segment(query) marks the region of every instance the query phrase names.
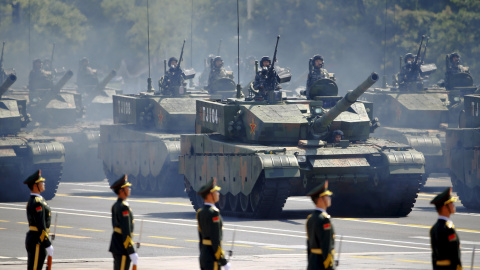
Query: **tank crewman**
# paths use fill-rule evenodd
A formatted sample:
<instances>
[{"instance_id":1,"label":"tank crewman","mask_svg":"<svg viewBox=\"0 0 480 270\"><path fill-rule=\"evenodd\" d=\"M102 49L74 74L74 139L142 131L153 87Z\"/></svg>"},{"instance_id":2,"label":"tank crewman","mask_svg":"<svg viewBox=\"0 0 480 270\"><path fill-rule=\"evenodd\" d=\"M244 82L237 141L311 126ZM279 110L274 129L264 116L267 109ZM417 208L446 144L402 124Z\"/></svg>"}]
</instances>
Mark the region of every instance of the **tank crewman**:
<instances>
[{"instance_id":1,"label":"tank crewman","mask_svg":"<svg viewBox=\"0 0 480 270\"><path fill-rule=\"evenodd\" d=\"M205 59L205 67L199 78L199 85L206 86L208 83L208 77L211 69L210 65L213 60L215 56L213 54L209 54L209 55L207 59Z\"/></svg>"},{"instance_id":2,"label":"tank crewman","mask_svg":"<svg viewBox=\"0 0 480 270\"><path fill-rule=\"evenodd\" d=\"M213 64L211 68L209 76L208 81L207 89L210 89L211 86L216 80L229 77L226 70L225 71L223 59L219 56L216 56L213 60Z\"/></svg>"},{"instance_id":3,"label":"tank crewman","mask_svg":"<svg viewBox=\"0 0 480 270\"><path fill-rule=\"evenodd\" d=\"M79 87L96 86L99 82L97 74L97 70L90 67L88 59L84 57L79 62L79 66L77 76L77 84Z\"/></svg>"},{"instance_id":4,"label":"tank crewman","mask_svg":"<svg viewBox=\"0 0 480 270\"><path fill-rule=\"evenodd\" d=\"M40 59L35 59L33 62L33 67L29 75L29 83L28 87L30 91L34 91L38 89L51 89L53 86L53 77L52 73L43 69L42 62Z\"/></svg>"},{"instance_id":5,"label":"tank crewman","mask_svg":"<svg viewBox=\"0 0 480 270\"><path fill-rule=\"evenodd\" d=\"M433 226L430 231L432 254L432 262L434 270L457 270L462 269L460 247L460 241L458 236L456 233L454 223L450 220L450 216L455 213L455 207L453 203L458 199L451 196L451 188L448 188L436 196L430 203L435 205L438 215L438 220Z\"/></svg>"},{"instance_id":6,"label":"tank crewman","mask_svg":"<svg viewBox=\"0 0 480 270\"><path fill-rule=\"evenodd\" d=\"M344 133L340 130L334 130L332 133L332 142L335 143L339 143L344 137Z\"/></svg>"},{"instance_id":7,"label":"tank crewman","mask_svg":"<svg viewBox=\"0 0 480 270\"><path fill-rule=\"evenodd\" d=\"M312 60L312 66L309 71L309 73L307 77L306 90L309 94L309 90L312 85L317 81L321 79L328 79L329 77L328 71L324 68L323 68L325 63L324 62L323 57L319 55L315 55ZM308 93L307 96L309 96Z\"/></svg>"},{"instance_id":8,"label":"tank crewman","mask_svg":"<svg viewBox=\"0 0 480 270\"><path fill-rule=\"evenodd\" d=\"M454 52L449 55L450 65L448 72L453 73L451 74L460 73L466 72L464 73L469 73L469 72L468 68L463 66L464 65L460 65L461 59L460 55L456 52Z\"/></svg>"},{"instance_id":9,"label":"tank crewman","mask_svg":"<svg viewBox=\"0 0 480 270\"><path fill-rule=\"evenodd\" d=\"M52 257L54 249L49 238L49 232L51 221L51 210L44 198L39 194L45 190L45 179L41 175L41 171L39 170L27 178L23 183L27 185L31 192L26 208L27 212L27 217L29 226L29 230L26 235L25 244L28 256L27 269L32 270L42 269L47 254Z\"/></svg>"},{"instance_id":10,"label":"tank crewman","mask_svg":"<svg viewBox=\"0 0 480 270\"><path fill-rule=\"evenodd\" d=\"M253 84L253 88L259 90L261 95L265 98L268 92L277 90L281 89L279 82L281 81L274 69L270 71L271 61L268 56L261 57L261 67L256 76Z\"/></svg>"},{"instance_id":11,"label":"tank crewman","mask_svg":"<svg viewBox=\"0 0 480 270\"><path fill-rule=\"evenodd\" d=\"M111 210L112 214L112 219L113 231L109 250L112 254L114 259L114 270L122 270L129 269L130 263L137 266L138 256L134 249L134 244L132 239L134 227L134 219L133 214L126 199L130 196L131 188L130 189L131 184L127 180L127 175L124 175L115 182L113 184L110 188L117 194L118 198Z\"/></svg>"},{"instance_id":12,"label":"tank crewman","mask_svg":"<svg viewBox=\"0 0 480 270\"><path fill-rule=\"evenodd\" d=\"M177 68L178 66L178 59L174 57L171 57L168 61L168 66L169 68L165 75L159 84L160 88L162 88L164 92L164 94L171 95L175 95L175 93L179 92L183 92L179 89L184 86L184 79L185 75L181 68Z\"/></svg>"},{"instance_id":13,"label":"tank crewman","mask_svg":"<svg viewBox=\"0 0 480 270\"><path fill-rule=\"evenodd\" d=\"M414 82L418 81L422 79L420 75L420 69L418 68L417 67L414 71L415 63L414 65L415 59L416 61L415 56L411 53L407 53L404 58L404 67L403 65L401 71L398 76L398 80L399 84L402 84L410 82Z\"/></svg>"},{"instance_id":14,"label":"tank crewman","mask_svg":"<svg viewBox=\"0 0 480 270\"><path fill-rule=\"evenodd\" d=\"M198 193L204 200L204 206L198 210L196 216L198 224L200 255L200 268L203 270L207 270L220 269L220 266L224 266L226 270L230 269L230 265L225 258L225 255L221 245L222 241L222 234L223 220L218 208L214 205L219 199L219 193L220 187L216 186L213 178L201 187Z\"/></svg>"},{"instance_id":15,"label":"tank crewman","mask_svg":"<svg viewBox=\"0 0 480 270\"><path fill-rule=\"evenodd\" d=\"M327 269L335 269L334 258L334 241L335 235L333 226L330 220L330 215L327 214L326 210L331 204L331 198L332 192L328 190L328 181L325 181L311 190L306 196L310 196L316 207L313 213L308 216L306 224L307 234L307 250L308 270Z\"/></svg>"}]
</instances>

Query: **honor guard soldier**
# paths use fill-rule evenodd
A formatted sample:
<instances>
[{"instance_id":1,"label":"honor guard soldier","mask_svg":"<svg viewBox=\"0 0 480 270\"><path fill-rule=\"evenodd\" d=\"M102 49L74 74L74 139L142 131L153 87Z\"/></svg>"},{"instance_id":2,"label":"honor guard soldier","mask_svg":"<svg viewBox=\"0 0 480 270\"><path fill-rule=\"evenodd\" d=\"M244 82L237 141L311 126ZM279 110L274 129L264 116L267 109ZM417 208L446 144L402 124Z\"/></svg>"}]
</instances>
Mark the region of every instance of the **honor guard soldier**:
<instances>
[{"instance_id":1,"label":"honor guard soldier","mask_svg":"<svg viewBox=\"0 0 480 270\"><path fill-rule=\"evenodd\" d=\"M219 199L219 191L221 188L215 185L213 177L211 180L201 187L198 193L204 200L204 206L198 210L196 216L198 224L200 255L200 268L203 270L215 270L220 269L220 266L224 266L224 269L229 270L230 269L230 262L228 264L221 246L223 221L218 208L214 205Z\"/></svg>"},{"instance_id":2,"label":"honor guard soldier","mask_svg":"<svg viewBox=\"0 0 480 270\"><path fill-rule=\"evenodd\" d=\"M430 230L430 234L432 251L432 261L434 270L462 270L460 248L460 241L458 236L455 231L453 222L450 220L450 216L455 213L455 207L453 203L458 199L451 196L451 188L447 188L446 190L436 196L430 203L435 205L435 206L439 216L437 221Z\"/></svg>"},{"instance_id":3,"label":"honor guard soldier","mask_svg":"<svg viewBox=\"0 0 480 270\"><path fill-rule=\"evenodd\" d=\"M41 171L39 170L27 178L24 182L29 188L31 192L26 208L27 212L27 217L29 226L29 230L26 235L25 245L28 255L27 269L32 270L42 269L47 254L48 252L48 256L53 256L53 247L49 238L49 231L51 220L51 210L44 198L39 194L45 190L45 179L41 175Z\"/></svg>"},{"instance_id":4,"label":"honor guard soldier","mask_svg":"<svg viewBox=\"0 0 480 270\"><path fill-rule=\"evenodd\" d=\"M112 254L114 259L114 270L124 270L129 269L130 261L136 267L138 260L138 254L135 252L132 238L134 227L134 219L133 214L126 199L130 196L131 188L130 189L131 184L127 180L127 175L124 175L114 183L110 188L117 194L118 198L111 210L112 214L112 223L114 232L112 234L111 242L109 250Z\"/></svg>"},{"instance_id":5,"label":"honor guard soldier","mask_svg":"<svg viewBox=\"0 0 480 270\"><path fill-rule=\"evenodd\" d=\"M332 192L328 190L328 181L325 181L310 191L306 196L310 196L316 207L315 211L307 217L306 230L307 228L307 242L308 270L327 269L335 269L334 260L334 241L335 235L333 226L330 220L330 215L327 214L326 210L331 204L331 198Z\"/></svg>"}]
</instances>

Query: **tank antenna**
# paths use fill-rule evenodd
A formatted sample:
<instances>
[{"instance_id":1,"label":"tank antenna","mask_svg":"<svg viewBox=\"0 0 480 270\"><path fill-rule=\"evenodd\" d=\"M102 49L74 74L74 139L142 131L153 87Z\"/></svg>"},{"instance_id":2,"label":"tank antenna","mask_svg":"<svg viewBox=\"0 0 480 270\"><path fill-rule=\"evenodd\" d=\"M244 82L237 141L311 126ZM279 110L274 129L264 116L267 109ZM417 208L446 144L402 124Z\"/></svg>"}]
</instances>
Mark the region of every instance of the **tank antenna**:
<instances>
[{"instance_id":1,"label":"tank antenna","mask_svg":"<svg viewBox=\"0 0 480 270\"><path fill-rule=\"evenodd\" d=\"M384 48L383 67L383 74L382 87L385 88L387 87L386 74L385 72L386 68L386 56L387 38L387 0L385 0L385 7L384 22L385 26L384 33Z\"/></svg>"},{"instance_id":2,"label":"tank antenna","mask_svg":"<svg viewBox=\"0 0 480 270\"><path fill-rule=\"evenodd\" d=\"M148 65L149 75L147 81L148 85L147 88L147 92L154 92L153 85L152 87L152 82L150 74L150 56L149 31L149 0L147 0L147 41L148 59Z\"/></svg>"},{"instance_id":3,"label":"tank antenna","mask_svg":"<svg viewBox=\"0 0 480 270\"><path fill-rule=\"evenodd\" d=\"M237 82L237 87L236 98L241 98L242 94L241 92L240 77L240 36L239 16L239 0L237 0L237 60L237 69L238 73Z\"/></svg>"},{"instance_id":4,"label":"tank antenna","mask_svg":"<svg viewBox=\"0 0 480 270\"><path fill-rule=\"evenodd\" d=\"M193 68L193 9L194 5L193 0L191 0L191 23L190 27L191 31L190 38L191 36L190 41L191 52L190 57L190 67Z\"/></svg>"}]
</instances>

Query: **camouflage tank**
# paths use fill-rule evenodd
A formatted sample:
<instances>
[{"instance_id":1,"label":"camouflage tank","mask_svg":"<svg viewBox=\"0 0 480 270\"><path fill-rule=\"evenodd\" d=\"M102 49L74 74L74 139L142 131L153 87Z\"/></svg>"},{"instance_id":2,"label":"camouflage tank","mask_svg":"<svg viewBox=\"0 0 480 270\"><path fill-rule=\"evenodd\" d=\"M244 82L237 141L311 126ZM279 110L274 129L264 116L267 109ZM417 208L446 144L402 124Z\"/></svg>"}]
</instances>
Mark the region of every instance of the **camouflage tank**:
<instances>
[{"instance_id":1,"label":"camouflage tank","mask_svg":"<svg viewBox=\"0 0 480 270\"><path fill-rule=\"evenodd\" d=\"M65 161L62 180L67 181L82 181L103 180L103 173L101 164L97 159L97 147L100 135L99 128L99 124L92 122L79 122L85 113L85 109L82 103L82 96L74 91L64 90L64 86L73 75L73 71L67 71L59 81L50 89L38 89L34 91L30 91L30 101L28 105L28 109L32 116L33 121L36 122L35 126L30 126L29 130L36 135L53 137L64 145L66 150Z\"/></svg>"},{"instance_id":2,"label":"camouflage tank","mask_svg":"<svg viewBox=\"0 0 480 270\"><path fill-rule=\"evenodd\" d=\"M28 197L29 191L22 181L38 169L42 169L42 176L48 179L45 192L42 195L48 200L52 199L56 193L62 173L65 151L63 145L51 138L36 136L32 134L21 132L21 128L25 127L30 120L27 110L27 101L1 97L16 80L16 76L10 73L0 87L0 181L2 188L0 191L0 201L24 201Z\"/></svg>"},{"instance_id":3,"label":"camouflage tank","mask_svg":"<svg viewBox=\"0 0 480 270\"><path fill-rule=\"evenodd\" d=\"M446 84L435 85L431 87L426 87L425 82L428 75L436 70L436 66L432 64L424 64L417 54L415 62L422 77L418 80L404 83L399 83L398 75L394 80L393 86L388 86L385 79L382 87L369 89L362 97L376 105L374 116L378 116L384 125L375 131L375 136L407 144L424 154L426 163L425 168L426 172L422 181L423 185L430 173L447 173L444 156L445 148L445 132L447 127L453 123L456 127L459 113L459 108L463 107L463 96L476 90L469 74L458 74L447 80L449 88L442 87Z\"/></svg>"},{"instance_id":4,"label":"camouflage tank","mask_svg":"<svg viewBox=\"0 0 480 270\"><path fill-rule=\"evenodd\" d=\"M446 132L446 161L447 167L450 173L452 183L455 190L459 196L463 205L468 208L480 210L480 149L480 118L479 114L480 106L480 95L477 94L473 95L466 95L464 98L464 109L460 116L459 128L449 128Z\"/></svg>"},{"instance_id":5,"label":"camouflage tank","mask_svg":"<svg viewBox=\"0 0 480 270\"><path fill-rule=\"evenodd\" d=\"M356 102L357 98L379 79L374 72L365 82L342 98L337 96L315 96L311 100L287 99L278 100L273 93L264 101L237 99L230 99L226 101L198 100L196 106L196 134L181 135L180 164L179 172L184 176L186 191L195 209L201 208L203 202L196 192L212 176L222 188L218 205L222 212L230 215L260 218L279 217L288 196L304 196L324 179L329 179L329 187L333 192L333 210L338 213L349 209L364 210L371 214L405 216L410 212L416 199L424 169L424 156L407 145L369 137L374 124L371 119L374 104L367 102ZM333 130L342 130L345 136L340 142L330 143L329 137Z\"/></svg>"}]
</instances>

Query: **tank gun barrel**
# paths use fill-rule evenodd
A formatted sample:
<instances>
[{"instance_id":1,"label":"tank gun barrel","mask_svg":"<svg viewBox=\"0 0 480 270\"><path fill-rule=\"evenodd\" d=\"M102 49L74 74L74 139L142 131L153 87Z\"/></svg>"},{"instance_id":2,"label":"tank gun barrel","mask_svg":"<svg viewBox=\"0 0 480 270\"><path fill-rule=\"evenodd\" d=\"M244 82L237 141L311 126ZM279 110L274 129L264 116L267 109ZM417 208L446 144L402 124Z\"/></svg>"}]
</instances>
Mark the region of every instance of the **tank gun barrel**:
<instances>
[{"instance_id":1,"label":"tank gun barrel","mask_svg":"<svg viewBox=\"0 0 480 270\"><path fill-rule=\"evenodd\" d=\"M12 74L9 74L6 79L0 87L0 98L9 88L17 79L16 75Z\"/></svg>"},{"instance_id":2,"label":"tank gun barrel","mask_svg":"<svg viewBox=\"0 0 480 270\"><path fill-rule=\"evenodd\" d=\"M113 70L96 86L96 91L100 91L104 89L109 82L116 76L116 72L117 71Z\"/></svg>"},{"instance_id":3,"label":"tank gun barrel","mask_svg":"<svg viewBox=\"0 0 480 270\"><path fill-rule=\"evenodd\" d=\"M313 126L313 131L318 134L325 132L327 128L336 117L346 110L370 87L379 79L378 73L372 73L368 78L352 91L347 93L336 105L319 118L316 119Z\"/></svg>"},{"instance_id":4,"label":"tank gun barrel","mask_svg":"<svg viewBox=\"0 0 480 270\"><path fill-rule=\"evenodd\" d=\"M70 70L68 70L60 80L52 87L52 91L53 93L57 93L60 92L61 89L68 81L73 75L73 72Z\"/></svg>"}]
</instances>

